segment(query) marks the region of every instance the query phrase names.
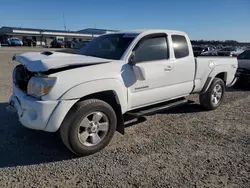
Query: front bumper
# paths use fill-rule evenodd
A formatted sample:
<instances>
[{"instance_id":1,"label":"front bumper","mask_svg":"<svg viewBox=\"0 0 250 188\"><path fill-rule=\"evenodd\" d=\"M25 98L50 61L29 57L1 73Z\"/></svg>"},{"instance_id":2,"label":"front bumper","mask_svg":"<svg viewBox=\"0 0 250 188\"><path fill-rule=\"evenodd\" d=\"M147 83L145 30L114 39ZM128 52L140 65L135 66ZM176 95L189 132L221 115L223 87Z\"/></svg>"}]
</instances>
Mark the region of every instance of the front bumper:
<instances>
[{"instance_id":1,"label":"front bumper","mask_svg":"<svg viewBox=\"0 0 250 188\"><path fill-rule=\"evenodd\" d=\"M10 98L9 103L8 110L17 111L20 123L24 126L31 129L48 131L49 132L54 132L58 130L64 118L70 109L78 100L53 100L43 101L27 95L13 84L13 93Z\"/></svg>"}]
</instances>

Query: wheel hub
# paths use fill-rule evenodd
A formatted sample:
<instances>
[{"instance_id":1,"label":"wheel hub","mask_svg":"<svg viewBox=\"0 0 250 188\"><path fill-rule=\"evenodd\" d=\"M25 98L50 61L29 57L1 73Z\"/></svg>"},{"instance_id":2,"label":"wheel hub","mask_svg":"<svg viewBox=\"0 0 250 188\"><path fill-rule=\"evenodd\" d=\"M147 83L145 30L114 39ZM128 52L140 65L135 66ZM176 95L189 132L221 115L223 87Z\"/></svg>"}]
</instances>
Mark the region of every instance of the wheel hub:
<instances>
[{"instance_id":1,"label":"wheel hub","mask_svg":"<svg viewBox=\"0 0 250 188\"><path fill-rule=\"evenodd\" d=\"M88 146L93 146L97 144L103 140L108 132L109 128L109 122L108 117L102 112L100 112L96 111L98 112L93 112L85 116L79 126L78 137L79 140L83 145Z\"/></svg>"},{"instance_id":2,"label":"wheel hub","mask_svg":"<svg viewBox=\"0 0 250 188\"><path fill-rule=\"evenodd\" d=\"M97 122L91 122L90 125L89 129L89 133L94 133L98 132L99 126Z\"/></svg>"},{"instance_id":3,"label":"wheel hub","mask_svg":"<svg viewBox=\"0 0 250 188\"><path fill-rule=\"evenodd\" d=\"M222 87L218 84L214 87L212 95L212 103L216 105L220 102L222 95Z\"/></svg>"}]
</instances>

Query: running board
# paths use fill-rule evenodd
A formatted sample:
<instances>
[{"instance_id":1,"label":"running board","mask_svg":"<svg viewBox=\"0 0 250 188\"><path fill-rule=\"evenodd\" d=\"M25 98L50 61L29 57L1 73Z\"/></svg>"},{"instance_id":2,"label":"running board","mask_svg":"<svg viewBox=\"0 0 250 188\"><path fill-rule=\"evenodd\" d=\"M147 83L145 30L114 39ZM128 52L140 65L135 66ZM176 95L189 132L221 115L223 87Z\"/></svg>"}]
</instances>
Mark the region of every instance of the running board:
<instances>
[{"instance_id":1,"label":"running board","mask_svg":"<svg viewBox=\"0 0 250 188\"><path fill-rule=\"evenodd\" d=\"M190 102L190 103L193 102L183 98L175 100L171 101L170 101L163 103L146 107L139 109L133 110L129 112L126 113L129 115L135 117L140 117L154 114L155 113L166 110L179 106L186 104Z\"/></svg>"}]
</instances>

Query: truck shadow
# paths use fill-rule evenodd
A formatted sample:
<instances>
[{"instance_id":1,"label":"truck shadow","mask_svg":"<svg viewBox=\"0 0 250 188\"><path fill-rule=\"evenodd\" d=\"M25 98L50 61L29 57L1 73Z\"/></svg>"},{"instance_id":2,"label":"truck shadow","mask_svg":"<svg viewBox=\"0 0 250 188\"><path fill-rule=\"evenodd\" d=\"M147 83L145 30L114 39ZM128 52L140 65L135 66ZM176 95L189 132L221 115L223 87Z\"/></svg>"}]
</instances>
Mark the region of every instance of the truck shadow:
<instances>
[{"instance_id":1,"label":"truck shadow","mask_svg":"<svg viewBox=\"0 0 250 188\"><path fill-rule=\"evenodd\" d=\"M58 161L70 159L75 157L64 145L61 141L59 133L48 133L41 131L37 131L28 129L24 127L19 123L17 115L6 110L7 103L0 103L0 117L1 121L0 132L0 168L19 166L36 164L53 162Z\"/></svg>"},{"instance_id":2,"label":"truck shadow","mask_svg":"<svg viewBox=\"0 0 250 188\"><path fill-rule=\"evenodd\" d=\"M158 112L152 113L149 115L144 116L140 117L135 117L127 115L126 114L124 118L125 124L125 128L137 125L138 124L142 123L146 121L147 121L147 116L151 116L157 114L179 114L194 113L207 111L198 104L192 103L188 103L181 106L177 107L175 107L170 109L164 110Z\"/></svg>"},{"instance_id":3,"label":"truck shadow","mask_svg":"<svg viewBox=\"0 0 250 188\"><path fill-rule=\"evenodd\" d=\"M179 114L194 113L207 111L199 104L193 103L192 103L185 104L181 106L169 109L158 113L159 114Z\"/></svg>"}]
</instances>

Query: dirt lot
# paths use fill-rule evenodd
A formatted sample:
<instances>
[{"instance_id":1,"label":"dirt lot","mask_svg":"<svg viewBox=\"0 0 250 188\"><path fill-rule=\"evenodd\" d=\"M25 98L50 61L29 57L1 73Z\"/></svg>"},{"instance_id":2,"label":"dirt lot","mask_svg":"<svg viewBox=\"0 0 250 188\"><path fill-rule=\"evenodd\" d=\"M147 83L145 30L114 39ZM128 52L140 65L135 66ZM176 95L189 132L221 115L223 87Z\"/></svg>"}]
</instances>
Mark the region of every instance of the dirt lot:
<instances>
[{"instance_id":1,"label":"dirt lot","mask_svg":"<svg viewBox=\"0 0 250 188\"><path fill-rule=\"evenodd\" d=\"M192 104L147 117L140 123L133 123L127 124L125 137L117 133L110 144L103 151L91 156L79 158L74 157L63 145L58 134L47 133L39 131L29 130L21 126L15 114L6 112L5 108L11 93L11 73L15 63L11 61L11 56L28 50L23 48L0 48L0 117L1 121L0 132L0 187L128 187L250 187L250 91L228 89L224 103L218 110L207 112L203 111L198 104L197 96L191 96L197 103ZM43 50L29 47L29 51Z\"/></svg>"}]
</instances>

